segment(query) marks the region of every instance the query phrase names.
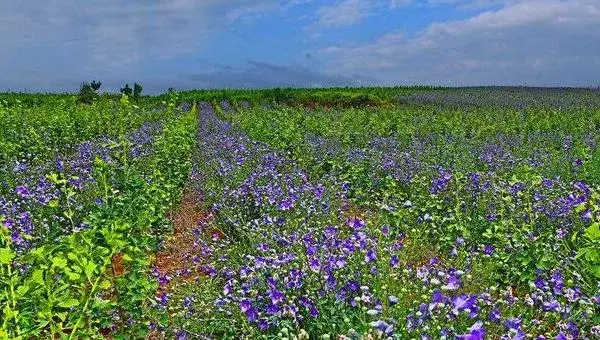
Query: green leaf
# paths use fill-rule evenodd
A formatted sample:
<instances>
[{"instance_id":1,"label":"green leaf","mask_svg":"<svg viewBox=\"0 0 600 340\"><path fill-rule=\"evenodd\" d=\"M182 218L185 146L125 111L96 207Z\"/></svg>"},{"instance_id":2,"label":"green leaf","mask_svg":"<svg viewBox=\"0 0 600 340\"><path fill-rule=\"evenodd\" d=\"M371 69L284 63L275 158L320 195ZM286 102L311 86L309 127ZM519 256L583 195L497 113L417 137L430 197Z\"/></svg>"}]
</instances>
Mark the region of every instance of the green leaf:
<instances>
[{"instance_id":1,"label":"green leaf","mask_svg":"<svg viewBox=\"0 0 600 340\"><path fill-rule=\"evenodd\" d=\"M591 248L586 248L588 249L586 253L585 254L585 259L590 262L594 263L596 262L600 262L600 252L595 249Z\"/></svg>"},{"instance_id":2,"label":"green leaf","mask_svg":"<svg viewBox=\"0 0 600 340\"><path fill-rule=\"evenodd\" d=\"M585 233L586 237L587 237L592 240L600 240L600 223L598 222L596 222L586 229Z\"/></svg>"},{"instance_id":3,"label":"green leaf","mask_svg":"<svg viewBox=\"0 0 600 340\"><path fill-rule=\"evenodd\" d=\"M58 181L58 175L55 173L51 173L46 176L49 180L55 183L59 182Z\"/></svg>"},{"instance_id":4,"label":"green leaf","mask_svg":"<svg viewBox=\"0 0 600 340\"><path fill-rule=\"evenodd\" d=\"M32 277L33 282L43 285L44 283L43 274L43 270L39 269L38 269L34 271Z\"/></svg>"},{"instance_id":5,"label":"green leaf","mask_svg":"<svg viewBox=\"0 0 600 340\"><path fill-rule=\"evenodd\" d=\"M58 305L59 307L68 308L73 307L79 305L79 300L71 298L60 302Z\"/></svg>"},{"instance_id":6,"label":"green leaf","mask_svg":"<svg viewBox=\"0 0 600 340\"><path fill-rule=\"evenodd\" d=\"M66 267L68 262L64 258L60 257L56 257L52 259L52 262L53 266L57 267L62 269Z\"/></svg>"},{"instance_id":7,"label":"green leaf","mask_svg":"<svg viewBox=\"0 0 600 340\"><path fill-rule=\"evenodd\" d=\"M10 264L12 260L15 256L15 253L9 248L0 248L0 263L5 264Z\"/></svg>"},{"instance_id":8,"label":"green leaf","mask_svg":"<svg viewBox=\"0 0 600 340\"><path fill-rule=\"evenodd\" d=\"M592 274L598 278L600 278L600 265L592 265L590 268Z\"/></svg>"},{"instance_id":9,"label":"green leaf","mask_svg":"<svg viewBox=\"0 0 600 340\"><path fill-rule=\"evenodd\" d=\"M29 290L29 286L25 285L21 285L23 286L19 286L16 290L17 295L21 297L25 295L28 291Z\"/></svg>"},{"instance_id":10,"label":"green leaf","mask_svg":"<svg viewBox=\"0 0 600 340\"><path fill-rule=\"evenodd\" d=\"M110 281L108 280L103 280L101 283L100 281L99 288L105 290L103 289L108 289L111 285Z\"/></svg>"},{"instance_id":11,"label":"green leaf","mask_svg":"<svg viewBox=\"0 0 600 340\"><path fill-rule=\"evenodd\" d=\"M80 279L81 275L77 273L70 271L66 271L67 275L71 281L76 281Z\"/></svg>"},{"instance_id":12,"label":"green leaf","mask_svg":"<svg viewBox=\"0 0 600 340\"><path fill-rule=\"evenodd\" d=\"M66 312L60 312L55 314L60 320L64 322L66 320L67 314Z\"/></svg>"},{"instance_id":13,"label":"green leaf","mask_svg":"<svg viewBox=\"0 0 600 340\"><path fill-rule=\"evenodd\" d=\"M97 266L91 261L87 263L84 269L85 273L87 277L92 277L93 274Z\"/></svg>"}]
</instances>

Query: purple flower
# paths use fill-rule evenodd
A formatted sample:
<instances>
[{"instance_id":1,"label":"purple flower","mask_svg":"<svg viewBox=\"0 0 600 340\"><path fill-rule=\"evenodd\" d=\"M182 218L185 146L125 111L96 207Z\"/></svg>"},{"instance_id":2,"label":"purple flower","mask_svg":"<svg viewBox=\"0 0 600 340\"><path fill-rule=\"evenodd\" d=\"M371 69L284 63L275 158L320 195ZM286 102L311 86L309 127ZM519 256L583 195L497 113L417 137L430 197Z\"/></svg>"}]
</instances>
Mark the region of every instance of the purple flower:
<instances>
[{"instance_id":1,"label":"purple flower","mask_svg":"<svg viewBox=\"0 0 600 340\"><path fill-rule=\"evenodd\" d=\"M262 319L258 320L258 326L260 330L260 331L265 332L267 329L268 331L269 325L268 320L264 318L260 318Z\"/></svg>"},{"instance_id":2,"label":"purple flower","mask_svg":"<svg viewBox=\"0 0 600 340\"><path fill-rule=\"evenodd\" d=\"M451 275L448 277L447 284L441 287L444 289L449 290L455 290L459 288L460 286L460 282L459 278L455 275Z\"/></svg>"},{"instance_id":3,"label":"purple flower","mask_svg":"<svg viewBox=\"0 0 600 340\"><path fill-rule=\"evenodd\" d=\"M11 219L9 218L3 221L2 222L6 228L10 229L14 227L14 221Z\"/></svg>"},{"instance_id":4,"label":"purple flower","mask_svg":"<svg viewBox=\"0 0 600 340\"><path fill-rule=\"evenodd\" d=\"M543 307L544 311L549 311L558 312L560 309L560 303L555 299L551 299L550 301L546 301L543 303Z\"/></svg>"},{"instance_id":5,"label":"purple flower","mask_svg":"<svg viewBox=\"0 0 600 340\"><path fill-rule=\"evenodd\" d=\"M452 177L452 173L451 172L442 170L439 174L438 178L433 181L431 186L429 190L432 194L436 195L445 190L447 187Z\"/></svg>"},{"instance_id":6,"label":"purple flower","mask_svg":"<svg viewBox=\"0 0 600 340\"><path fill-rule=\"evenodd\" d=\"M159 308L166 308L166 307L168 304L169 300L169 296L168 294L163 292L163 293L159 294L161 295L155 298L158 302Z\"/></svg>"},{"instance_id":7,"label":"purple flower","mask_svg":"<svg viewBox=\"0 0 600 340\"><path fill-rule=\"evenodd\" d=\"M484 254L489 255L491 255L493 253L494 249L495 248L491 245L487 244L484 247Z\"/></svg>"},{"instance_id":8,"label":"purple flower","mask_svg":"<svg viewBox=\"0 0 600 340\"><path fill-rule=\"evenodd\" d=\"M588 209L584 211L583 211L580 216L581 216L582 220L587 223L591 222L592 218L592 212Z\"/></svg>"},{"instance_id":9,"label":"purple flower","mask_svg":"<svg viewBox=\"0 0 600 340\"><path fill-rule=\"evenodd\" d=\"M242 312L245 313L252 308L252 304L250 300L246 299L242 299L244 300L240 301L239 306Z\"/></svg>"},{"instance_id":10,"label":"purple flower","mask_svg":"<svg viewBox=\"0 0 600 340\"><path fill-rule=\"evenodd\" d=\"M554 181L550 179L543 179L542 184L543 182L543 184L546 188L550 188L554 185Z\"/></svg>"},{"instance_id":11,"label":"purple flower","mask_svg":"<svg viewBox=\"0 0 600 340\"><path fill-rule=\"evenodd\" d=\"M506 321L504 325L510 330L520 330L521 326L521 319L517 318L511 318L507 320Z\"/></svg>"},{"instance_id":12,"label":"purple flower","mask_svg":"<svg viewBox=\"0 0 600 340\"><path fill-rule=\"evenodd\" d=\"M290 210L293 206L293 203L289 200L285 200L281 202L280 202L279 206L279 210L284 211Z\"/></svg>"},{"instance_id":13,"label":"purple flower","mask_svg":"<svg viewBox=\"0 0 600 340\"><path fill-rule=\"evenodd\" d=\"M280 308L276 305L272 304L268 304L266 307L266 310L267 314L271 315L275 315L279 313L280 312Z\"/></svg>"},{"instance_id":14,"label":"purple flower","mask_svg":"<svg viewBox=\"0 0 600 340\"><path fill-rule=\"evenodd\" d=\"M326 228L325 226L325 234L327 238L331 238L335 237L337 233L337 229L335 227L331 226L327 226Z\"/></svg>"},{"instance_id":15,"label":"purple flower","mask_svg":"<svg viewBox=\"0 0 600 340\"><path fill-rule=\"evenodd\" d=\"M314 190L314 194L317 199L321 199L324 193L325 189L323 185L318 185Z\"/></svg>"},{"instance_id":16,"label":"purple flower","mask_svg":"<svg viewBox=\"0 0 600 340\"><path fill-rule=\"evenodd\" d=\"M190 309L193 307L193 301L192 297L188 296L185 296L183 302L184 307Z\"/></svg>"},{"instance_id":17,"label":"purple flower","mask_svg":"<svg viewBox=\"0 0 600 340\"><path fill-rule=\"evenodd\" d=\"M393 331L394 327L386 322L381 320L377 320L370 323L370 326L373 328L377 329L382 332L383 332L387 335L390 335Z\"/></svg>"},{"instance_id":18,"label":"purple flower","mask_svg":"<svg viewBox=\"0 0 600 340\"><path fill-rule=\"evenodd\" d=\"M390 260L389 263L390 267L395 268L397 268L399 264L399 259L397 255L392 255Z\"/></svg>"},{"instance_id":19,"label":"purple flower","mask_svg":"<svg viewBox=\"0 0 600 340\"><path fill-rule=\"evenodd\" d=\"M366 224L366 223L363 219L356 217L352 217L347 219L346 224L350 227L355 230L359 230L363 228Z\"/></svg>"},{"instance_id":20,"label":"purple flower","mask_svg":"<svg viewBox=\"0 0 600 340\"><path fill-rule=\"evenodd\" d=\"M486 332L481 321L479 321L472 325L469 329L469 333L463 335L459 335L458 337L459 339L468 340L483 340Z\"/></svg>"},{"instance_id":21,"label":"purple flower","mask_svg":"<svg viewBox=\"0 0 600 340\"><path fill-rule=\"evenodd\" d=\"M327 286L331 289L335 288L336 284L337 286L337 281L333 275L329 275L326 280Z\"/></svg>"},{"instance_id":22,"label":"purple flower","mask_svg":"<svg viewBox=\"0 0 600 340\"><path fill-rule=\"evenodd\" d=\"M319 272L320 270L321 263L319 259L317 258L311 258L309 261L309 266L311 270L315 272Z\"/></svg>"},{"instance_id":23,"label":"purple flower","mask_svg":"<svg viewBox=\"0 0 600 340\"><path fill-rule=\"evenodd\" d=\"M436 290L433 291L432 302L437 304L444 303L445 299L445 298L444 294L440 291L436 289Z\"/></svg>"},{"instance_id":24,"label":"purple flower","mask_svg":"<svg viewBox=\"0 0 600 340\"><path fill-rule=\"evenodd\" d=\"M247 320L250 322L256 322L256 321L258 317L258 312L252 307L245 312Z\"/></svg>"},{"instance_id":25,"label":"purple flower","mask_svg":"<svg viewBox=\"0 0 600 340\"><path fill-rule=\"evenodd\" d=\"M567 338L563 332L561 332L554 338L557 340L567 340Z\"/></svg>"},{"instance_id":26,"label":"purple flower","mask_svg":"<svg viewBox=\"0 0 600 340\"><path fill-rule=\"evenodd\" d=\"M500 312L498 308L493 308L490 312L488 316L490 320L496 323L501 321L501 316Z\"/></svg>"},{"instance_id":27,"label":"purple flower","mask_svg":"<svg viewBox=\"0 0 600 340\"><path fill-rule=\"evenodd\" d=\"M365 256L365 261L368 263L375 261L377 258L377 256L375 248L372 248L368 250Z\"/></svg>"},{"instance_id":28,"label":"purple flower","mask_svg":"<svg viewBox=\"0 0 600 340\"><path fill-rule=\"evenodd\" d=\"M189 339L189 334L184 330L178 330L176 334L176 339L179 340L185 340Z\"/></svg>"},{"instance_id":29,"label":"purple flower","mask_svg":"<svg viewBox=\"0 0 600 340\"><path fill-rule=\"evenodd\" d=\"M30 197L30 191L26 186L22 185L21 185L16 188L16 192L18 196L25 199Z\"/></svg>"},{"instance_id":30,"label":"purple flower","mask_svg":"<svg viewBox=\"0 0 600 340\"><path fill-rule=\"evenodd\" d=\"M464 310L469 309L469 310L476 306L476 302L477 300L475 295L470 296L466 295L459 295L454 297L453 296L454 312L456 313Z\"/></svg>"},{"instance_id":31,"label":"purple flower","mask_svg":"<svg viewBox=\"0 0 600 340\"><path fill-rule=\"evenodd\" d=\"M317 308L313 305L311 305L307 308L309 308L309 313L311 317L315 318L319 316L319 312Z\"/></svg>"},{"instance_id":32,"label":"purple flower","mask_svg":"<svg viewBox=\"0 0 600 340\"><path fill-rule=\"evenodd\" d=\"M360 284L356 281L354 280L350 280L345 287L351 291L356 291L360 288Z\"/></svg>"}]
</instances>

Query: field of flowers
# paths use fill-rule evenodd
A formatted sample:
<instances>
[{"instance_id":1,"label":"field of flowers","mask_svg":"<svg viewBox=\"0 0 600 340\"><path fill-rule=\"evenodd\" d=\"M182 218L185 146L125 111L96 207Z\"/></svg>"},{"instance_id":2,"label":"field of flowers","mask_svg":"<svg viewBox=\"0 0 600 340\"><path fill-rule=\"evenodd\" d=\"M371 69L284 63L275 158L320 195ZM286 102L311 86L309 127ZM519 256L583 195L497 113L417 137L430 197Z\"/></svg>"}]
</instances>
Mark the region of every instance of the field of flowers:
<instances>
[{"instance_id":1,"label":"field of flowers","mask_svg":"<svg viewBox=\"0 0 600 340\"><path fill-rule=\"evenodd\" d=\"M77 106L65 96L23 101L0 96L0 338L235 339L594 339L600 335L600 94L597 90L374 88L364 89L232 91L220 90L163 95L134 106L126 97Z\"/></svg>"},{"instance_id":2,"label":"field of flowers","mask_svg":"<svg viewBox=\"0 0 600 340\"><path fill-rule=\"evenodd\" d=\"M253 105L223 101L200 105L199 150L190 185L197 191L199 204L209 216L189 226L192 245L182 251L183 266L171 273L156 273L161 284L171 287L157 296L156 321L151 324L154 334L168 338L276 338L299 339L317 338L480 339L591 339L600 336L600 228L599 154L600 111L591 105L506 107L490 103L477 107L428 101L383 108L308 108L273 104Z\"/></svg>"},{"instance_id":3,"label":"field of flowers","mask_svg":"<svg viewBox=\"0 0 600 340\"><path fill-rule=\"evenodd\" d=\"M24 105L17 99L10 102L4 100L0 106L0 165L0 338L19 339L60 338L98 338L110 332L133 335L147 333L147 326L143 323L144 307L151 307L147 300L157 290L150 274L151 253L155 250L161 230L169 227L165 213L177 200L189 172L198 118L191 105L176 107L177 99L173 96L161 109L159 105L133 106L125 96L120 101L108 100L89 105L77 105L74 98L41 97L39 105Z\"/></svg>"}]
</instances>

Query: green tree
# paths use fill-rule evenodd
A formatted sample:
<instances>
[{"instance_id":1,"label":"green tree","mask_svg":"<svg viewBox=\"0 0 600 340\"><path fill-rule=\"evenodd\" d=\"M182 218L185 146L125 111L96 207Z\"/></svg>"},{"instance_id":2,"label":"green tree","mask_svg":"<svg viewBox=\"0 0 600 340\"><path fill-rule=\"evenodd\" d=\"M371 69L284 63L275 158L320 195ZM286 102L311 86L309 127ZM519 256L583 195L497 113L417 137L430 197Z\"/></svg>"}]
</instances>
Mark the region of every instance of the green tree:
<instances>
[{"instance_id":1,"label":"green tree","mask_svg":"<svg viewBox=\"0 0 600 340\"><path fill-rule=\"evenodd\" d=\"M142 86L140 84L136 83L134 83L133 96L134 100L136 100L140 97L142 90Z\"/></svg>"},{"instance_id":2,"label":"green tree","mask_svg":"<svg viewBox=\"0 0 600 340\"><path fill-rule=\"evenodd\" d=\"M85 82L81 83L80 88L80 90L78 96L78 101L82 103L91 104L98 96L97 89L99 89L101 83L93 81L92 84Z\"/></svg>"},{"instance_id":3,"label":"green tree","mask_svg":"<svg viewBox=\"0 0 600 340\"><path fill-rule=\"evenodd\" d=\"M93 90L97 92L101 86L101 82L97 81L95 81L95 80L91 82L90 85Z\"/></svg>"},{"instance_id":4,"label":"green tree","mask_svg":"<svg viewBox=\"0 0 600 340\"><path fill-rule=\"evenodd\" d=\"M120 92L127 95L127 96L131 96L132 90L129 86L130 85L126 84L125 87L120 89Z\"/></svg>"}]
</instances>

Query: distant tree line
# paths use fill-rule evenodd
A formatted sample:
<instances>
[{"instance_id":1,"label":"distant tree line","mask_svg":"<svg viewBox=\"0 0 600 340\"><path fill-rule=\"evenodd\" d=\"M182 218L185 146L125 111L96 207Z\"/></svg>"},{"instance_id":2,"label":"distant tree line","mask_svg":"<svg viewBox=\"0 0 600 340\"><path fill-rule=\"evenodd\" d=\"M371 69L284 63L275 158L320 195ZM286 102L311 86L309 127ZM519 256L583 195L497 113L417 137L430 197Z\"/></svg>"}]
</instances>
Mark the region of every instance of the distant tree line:
<instances>
[{"instance_id":1,"label":"distant tree line","mask_svg":"<svg viewBox=\"0 0 600 340\"><path fill-rule=\"evenodd\" d=\"M99 97L98 91L101 86L101 82L94 80L90 82L85 82L81 83L78 98L79 102L83 103L90 104ZM133 98L134 101L136 101L140 98L142 91L142 86L135 82L132 90L127 83L123 88L119 89L121 93Z\"/></svg>"}]
</instances>

